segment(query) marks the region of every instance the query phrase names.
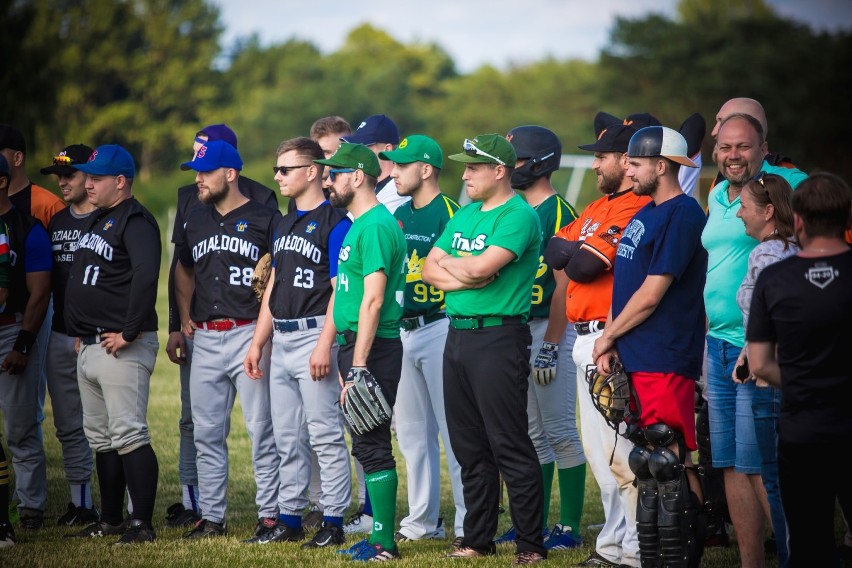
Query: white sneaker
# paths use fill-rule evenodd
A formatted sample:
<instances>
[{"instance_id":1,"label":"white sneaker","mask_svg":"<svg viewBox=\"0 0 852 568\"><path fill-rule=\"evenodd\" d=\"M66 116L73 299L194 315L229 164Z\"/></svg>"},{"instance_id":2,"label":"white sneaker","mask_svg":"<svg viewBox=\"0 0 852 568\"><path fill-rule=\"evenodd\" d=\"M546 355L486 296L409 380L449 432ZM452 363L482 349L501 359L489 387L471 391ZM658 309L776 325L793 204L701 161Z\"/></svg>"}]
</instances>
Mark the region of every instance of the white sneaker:
<instances>
[{"instance_id":1,"label":"white sneaker","mask_svg":"<svg viewBox=\"0 0 852 568\"><path fill-rule=\"evenodd\" d=\"M344 527L344 534L371 533L373 528L373 517L362 512L358 512L352 515Z\"/></svg>"}]
</instances>

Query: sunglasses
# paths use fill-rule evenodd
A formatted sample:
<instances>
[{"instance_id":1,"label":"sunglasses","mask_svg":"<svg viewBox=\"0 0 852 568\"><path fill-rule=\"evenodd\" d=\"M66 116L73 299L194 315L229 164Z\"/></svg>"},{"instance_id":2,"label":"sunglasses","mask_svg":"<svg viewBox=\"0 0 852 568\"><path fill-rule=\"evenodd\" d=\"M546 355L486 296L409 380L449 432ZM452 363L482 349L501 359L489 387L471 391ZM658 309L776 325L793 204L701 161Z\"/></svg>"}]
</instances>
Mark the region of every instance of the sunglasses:
<instances>
[{"instance_id":1,"label":"sunglasses","mask_svg":"<svg viewBox=\"0 0 852 568\"><path fill-rule=\"evenodd\" d=\"M477 147L471 140L465 139L463 144L463 148L464 152L470 156L481 156L489 158L496 161L500 165L506 166L506 164L503 160L483 151Z\"/></svg>"},{"instance_id":2,"label":"sunglasses","mask_svg":"<svg viewBox=\"0 0 852 568\"><path fill-rule=\"evenodd\" d=\"M272 168L274 173L276 174L280 173L283 176L287 176L290 171L296 169L309 167L314 164L304 164L306 165L288 166L273 166Z\"/></svg>"},{"instance_id":3,"label":"sunglasses","mask_svg":"<svg viewBox=\"0 0 852 568\"><path fill-rule=\"evenodd\" d=\"M72 158L66 155L61 155L53 157L53 164L55 165L70 166L72 163Z\"/></svg>"},{"instance_id":4,"label":"sunglasses","mask_svg":"<svg viewBox=\"0 0 852 568\"><path fill-rule=\"evenodd\" d=\"M350 168L343 168L341 169L330 169L328 172L329 176L329 180L334 183L336 175L347 173L352 173L357 170Z\"/></svg>"}]
</instances>

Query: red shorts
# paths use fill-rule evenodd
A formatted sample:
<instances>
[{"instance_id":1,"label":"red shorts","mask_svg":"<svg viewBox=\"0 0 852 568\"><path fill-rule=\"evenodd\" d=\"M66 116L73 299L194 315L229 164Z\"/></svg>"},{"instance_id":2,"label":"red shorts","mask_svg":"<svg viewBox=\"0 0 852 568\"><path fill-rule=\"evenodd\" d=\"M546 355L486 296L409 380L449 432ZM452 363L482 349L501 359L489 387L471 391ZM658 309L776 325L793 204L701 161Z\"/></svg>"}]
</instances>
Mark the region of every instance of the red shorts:
<instances>
[{"instance_id":1,"label":"red shorts","mask_svg":"<svg viewBox=\"0 0 852 568\"><path fill-rule=\"evenodd\" d=\"M631 400L631 411L638 417L637 426L644 427L661 422L683 434L687 449L693 451L697 449L696 439L694 398L695 392L695 381L685 376L671 373L635 372L629 374L634 391L639 403L639 413L635 407L635 400Z\"/></svg>"}]
</instances>

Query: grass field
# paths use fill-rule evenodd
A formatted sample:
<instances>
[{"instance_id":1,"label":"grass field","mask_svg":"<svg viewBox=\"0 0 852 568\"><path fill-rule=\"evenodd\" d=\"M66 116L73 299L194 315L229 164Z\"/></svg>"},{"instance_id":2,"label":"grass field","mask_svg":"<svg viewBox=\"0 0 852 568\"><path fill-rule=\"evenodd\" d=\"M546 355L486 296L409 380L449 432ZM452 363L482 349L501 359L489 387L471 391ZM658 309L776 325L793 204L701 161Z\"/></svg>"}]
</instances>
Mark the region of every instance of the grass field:
<instances>
[{"instance_id":1,"label":"grass field","mask_svg":"<svg viewBox=\"0 0 852 568\"><path fill-rule=\"evenodd\" d=\"M158 566L164 568L190 567L275 566L329 566L347 564L345 558L329 550L301 551L297 544L275 544L256 547L239 542L251 535L256 522L254 499L254 485L248 440L238 403L234 410L229 445L230 455L228 503L229 537L203 542L188 542L181 539L182 530L164 528L165 509L180 498L180 488L177 476L179 397L178 368L170 362L165 354L166 303L165 276L161 276L159 302L161 348L152 381L148 416L153 445L159 460L159 488L154 519L158 537L154 544L126 547L111 546L115 538L84 540L62 538L69 530L56 527L56 519L63 513L69 500L49 400L45 408L44 437L48 457L49 499L46 513L47 529L31 533L18 532L18 546L0 551L0 567L79 568L88 567L121 568ZM603 522L599 493L592 474L588 471L582 529L583 547L568 551L557 551L551 554L548 565L569 566L584 560L593 550L596 533L589 531L588 526ZM454 562L443 557L453 537L449 534L446 540L400 544L402 566L435 567ZM707 551L702 565L711 568L735 566L739 561L735 545L725 549L715 548ZM496 557L475 561L478 567L509 566L515 548L504 544ZM407 509L404 460L396 447L400 481L397 523ZM442 510L445 518L452 519L452 502L448 483L444 483L442 494ZM558 511L558 484L554 484L551 525ZM500 532L508 528L510 521L508 513L500 516ZM93 481L94 501L99 504L96 477ZM775 566L774 558L769 558L768 566Z\"/></svg>"}]
</instances>

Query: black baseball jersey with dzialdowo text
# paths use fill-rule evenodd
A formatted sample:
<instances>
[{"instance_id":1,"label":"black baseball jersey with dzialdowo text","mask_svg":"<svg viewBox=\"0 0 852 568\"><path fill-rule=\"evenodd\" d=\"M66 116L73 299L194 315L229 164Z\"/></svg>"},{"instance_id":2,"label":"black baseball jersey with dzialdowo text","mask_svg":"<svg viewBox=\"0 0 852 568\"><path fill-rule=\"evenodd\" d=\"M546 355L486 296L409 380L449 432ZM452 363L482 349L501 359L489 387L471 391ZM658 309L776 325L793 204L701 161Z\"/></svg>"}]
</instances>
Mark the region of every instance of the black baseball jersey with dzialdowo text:
<instances>
[{"instance_id":1,"label":"black baseball jersey with dzialdowo text","mask_svg":"<svg viewBox=\"0 0 852 568\"><path fill-rule=\"evenodd\" d=\"M131 196L112 208L99 210L91 215L78 243L66 288L65 317L68 334L73 336L92 335L103 331L120 332L126 341L133 341L140 332L157 331L157 314L155 308L161 256L161 244L159 227L155 218L135 198Z\"/></svg>"},{"instance_id":2,"label":"black baseball jersey with dzialdowo text","mask_svg":"<svg viewBox=\"0 0 852 568\"><path fill-rule=\"evenodd\" d=\"M184 266L193 267L195 286L190 309L190 316L193 321L199 322L222 318L256 319L259 311L259 304L250 283L258 260L268 251L274 224L281 216L279 211L250 200L223 216L216 209L214 205L206 205L191 212L181 232L180 240L184 243L176 253Z\"/></svg>"},{"instance_id":3,"label":"black baseball jersey with dzialdowo text","mask_svg":"<svg viewBox=\"0 0 852 568\"><path fill-rule=\"evenodd\" d=\"M66 286L70 273L76 248L81 237L91 217L96 211L80 216L75 215L70 207L56 213L51 219L48 229L48 233L51 240L53 259L53 266L51 286L53 297L54 311L51 329L61 333L66 333L64 313Z\"/></svg>"},{"instance_id":4,"label":"black baseball jersey with dzialdowo text","mask_svg":"<svg viewBox=\"0 0 852 568\"><path fill-rule=\"evenodd\" d=\"M275 319L292 319L325 315L332 292L330 281L330 262L337 263L337 258L329 259L329 234L341 222L350 223L344 212L326 202L318 207L299 216L296 211L290 212L276 223L272 251L276 279L270 297L270 311Z\"/></svg>"}]
</instances>

